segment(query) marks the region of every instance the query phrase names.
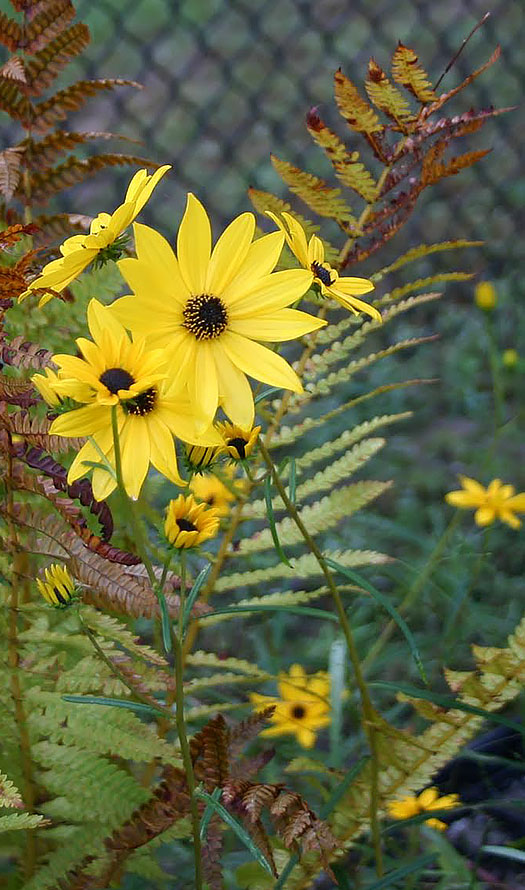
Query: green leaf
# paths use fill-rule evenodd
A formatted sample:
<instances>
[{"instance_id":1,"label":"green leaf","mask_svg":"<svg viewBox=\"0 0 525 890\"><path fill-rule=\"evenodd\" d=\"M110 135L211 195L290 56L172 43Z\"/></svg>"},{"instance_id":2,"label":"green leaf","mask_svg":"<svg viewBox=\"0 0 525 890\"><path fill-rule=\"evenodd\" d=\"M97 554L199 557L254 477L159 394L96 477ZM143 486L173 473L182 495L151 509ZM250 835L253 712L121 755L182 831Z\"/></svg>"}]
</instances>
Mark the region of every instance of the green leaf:
<instances>
[{"instance_id":1,"label":"green leaf","mask_svg":"<svg viewBox=\"0 0 525 890\"><path fill-rule=\"evenodd\" d=\"M427 684L427 678L420 654L414 638L410 629L402 617L393 606L388 598L382 594L366 579L358 573L328 558L326 562L329 566L350 580L364 588L387 611L398 626L405 637L410 649L413 658L424 683Z\"/></svg>"},{"instance_id":2,"label":"green leaf","mask_svg":"<svg viewBox=\"0 0 525 890\"><path fill-rule=\"evenodd\" d=\"M441 707L452 710L459 710L479 716L487 720L506 726L523 735L525 734L525 726L499 715L486 710L466 703L453 697L432 692L428 690L424 690L404 684L400 684L389 682L374 681L369 684L370 687L380 688L401 693L410 698L422 699L433 703Z\"/></svg>"},{"instance_id":3,"label":"green leaf","mask_svg":"<svg viewBox=\"0 0 525 890\"><path fill-rule=\"evenodd\" d=\"M163 645L166 653L170 653L172 648L171 629L171 621L165 597L163 593L160 590L156 592L159 603L161 614L161 622Z\"/></svg>"},{"instance_id":4,"label":"green leaf","mask_svg":"<svg viewBox=\"0 0 525 890\"><path fill-rule=\"evenodd\" d=\"M338 618L332 613L325 610L315 608L295 606L277 605L259 605L255 604L250 606L226 607L228 608L217 609L201 618L201 622L205 622L206 618L210 618L216 615L222 614L251 613L261 611L281 611L306 616L326 619L338 623Z\"/></svg>"},{"instance_id":5,"label":"green leaf","mask_svg":"<svg viewBox=\"0 0 525 890\"><path fill-rule=\"evenodd\" d=\"M195 792L195 796L206 802L211 808L234 832L250 853L272 876L274 872L271 865L241 824L236 820L222 804L211 795L202 790L198 789Z\"/></svg>"},{"instance_id":6,"label":"green leaf","mask_svg":"<svg viewBox=\"0 0 525 890\"><path fill-rule=\"evenodd\" d=\"M270 476L267 476L264 484L264 488L266 511L270 527L271 534L275 549L281 562L290 567L290 564L284 552L280 543L277 531L274 514L271 492L272 481Z\"/></svg>"},{"instance_id":7,"label":"green leaf","mask_svg":"<svg viewBox=\"0 0 525 890\"><path fill-rule=\"evenodd\" d=\"M204 841L206 837L208 826L214 812L214 808L211 802L208 802L202 817L200 828L200 835L201 841ZM215 802L219 801L223 790L217 786L213 791L211 797Z\"/></svg>"},{"instance_id":8,"label":"green leaf","mask_svg":"<svg viewBox=\"0 0 525 890\"><path fill-rule=\"evenodd\" d=\"M296 461L293 456L290 460L289 482L288 495L290 500L293 505L295 505L296 499Z\"/></svg>"},{"instance_id":9,"label":"green leaf","mask_svg":"<svg viewBox=\"0 0 525 890\"><path fill-rule=\"evenodd\" d=\"M200 591L207 580L211 570L211 564L207 564L197 576L187 597L184 609L183 621L183 625L185 628L190 617L191 611Z\"/></svg>"},{"instance_id":10,"label":"green leaf","mask_svg":"<svg viewBox=\"0 0 525 890\"><path fill-rule=\"evenodd\" d=\"M254 399L254 403L257 404L269 397L275 394L275 393L282 392L282 388L273 386L267 389L256 395Z\"/></svg>"},{"instance_id":11,"label":"green leaf","mask_svg":"<svg viewBox=\"0 0 525 890\"><path fill-rule=\"evenodd\" d=\"M516 862L525 863L525 851L516 848L497 845L483 845L480 851L482 853L487 853L516 861Z\"/></svg>"},{"instance_id":12,"label":"green leaf","mask_svg":"<svg viewBox=\"0 0 525 890\"><path fill-rule=\"evenodd\" d=\"M371 884L367 885L366 890L384 890L395 885L401 880L407 876L426 867L432 863L436 857L436 852L424 855L389 873L379 880Z\"/></svg>"},{"instance_id":13,"label":"green leaf","mask_svg":"<svg viewBox=\"0 0 525 890\"><path fill-rule=\"evenodd\" d=\"M81 704L99 705L116 707L131 710L137 713L156 717L161 716L165 716L162 711L142 703L110 698L85 695L61 695L63 701Z\"/></svg>"}]
</instances>

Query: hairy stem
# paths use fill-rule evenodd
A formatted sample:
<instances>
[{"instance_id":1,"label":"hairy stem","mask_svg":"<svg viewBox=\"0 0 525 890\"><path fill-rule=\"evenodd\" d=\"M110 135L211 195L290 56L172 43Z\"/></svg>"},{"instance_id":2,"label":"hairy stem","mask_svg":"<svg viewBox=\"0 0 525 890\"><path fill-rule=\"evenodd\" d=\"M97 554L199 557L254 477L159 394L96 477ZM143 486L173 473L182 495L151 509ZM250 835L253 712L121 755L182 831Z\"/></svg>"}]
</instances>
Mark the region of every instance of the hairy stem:
<instances>
[{"instance_id":1,"label":"hairy stem","mask_svg":"<svg viewBox=\"0 0 525 890\"><path fill-rule=\"evenodd\" d=\"M300 531L309 550L315 557L325 578L328 588L333 600L346 643L360 695L363 715L363 724L371 752L371 777L370 820L377 872L380 877L383 873L382 854L378 813L379 800L378 787L378 771L379 765L375 713L362 669L353 635L340 594L320 549L304 524L295 506L291 501L275 467L271 455L262 441L260 447L263 458L289 515Z\"/></svg>"}]
</instances>

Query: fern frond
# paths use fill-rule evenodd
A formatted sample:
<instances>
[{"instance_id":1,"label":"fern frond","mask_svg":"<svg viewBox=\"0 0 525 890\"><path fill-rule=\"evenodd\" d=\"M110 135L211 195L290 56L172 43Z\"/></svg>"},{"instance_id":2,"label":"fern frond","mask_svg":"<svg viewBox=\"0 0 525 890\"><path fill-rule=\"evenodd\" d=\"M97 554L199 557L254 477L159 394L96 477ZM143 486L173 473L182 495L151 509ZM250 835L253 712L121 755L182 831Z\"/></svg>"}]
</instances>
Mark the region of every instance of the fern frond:
<instances>
[{"instance_id":1,"label":"fern frond","mask_svg":"<svg viewBox=\"0 0 525 890\"><path fill-rule=\"evenodd\" d=\"M130 632L122 622L96 609L86 606L83 611L84 619L90 628L96 632L99 636L118 644L137 658L144 660L160 667L165 667L167 663L164 657L151 647L140 641L136 635ZM219 663L225 666L225 661Z\"/></svg>"},{"instance_id":2,"label":"fern frond","mask_svg":"<svg viewBox=\"0 0 525 890\"><path fill-rule=\"evenodd\" d=\"M326 126L314 108L307 115L307 127L314 140L325 152L332 163L337 177L343 184L352 189L366 201L373 204L377 197L377 185L372 175L359 160L359 153L356 151L349 153L344 145L333 131Z\"/></svg>"},{"instance_id":3,"label":"fern frond","mask_svg":"<svg viewBox=\"0 0 525 890\"><path fill-rule=\"evenodd\" d=\"M435 153L432 148L423 161L422 168L422 184L426 187L434 184L446 177L458 174L461 170L472 166L493 150L491 149L480 150L467 152L460 155L453 156L450 160L442 163L439 159L439 152Z\"/></svg>"},{"instance_id":4,"label":"fern frond","mask_svg":"<svg viewBox=\"0 0 525 890\"><path fill-rule=\"evenodd\" d=\"M25 157L26 166L37 169L41 172L55 163L57 159L67 151L74 150L77 146L85 144L90 141L109 140L123 138L115 134L101 131L71 132L59 130L46 135L39 142L28 138L19 143L17 148Z\"/></svg>"},{"instance_id":5,"label":"fern frond","mask_svg":"<svg viewBox=\"0 0 525 890\"><path fill-rule=\"evenodd\" d=\"M250 188L248 191L248 195L256 211L262 215L268 210L279 216L284 212L286 212L293 216L301 225L304 229L308 239L315 233L321 238L324 246L326 260L329 262L335 262L340 251L323 238L319 233L319 226L295 211L288 202L275 196L270 193Z\"/></svg>"},{"instance_id":6,"label":"fern frond","mask_svg":"<svg viewBox=\"0 0 525 890\"><path fill-rule=\"evenodd\" d=\"M52 127L59 121L66 119L69 114L80 109L89 97L96 95L102 91L109 91L121 86L131 86L137 89L142 89L141 85L134 81L119 79L98 79L96 80L81 80L66 88L59 91L38 105L38 112L34 125L35 131L41 132Z\"/></svg>"},{"instance_id":7,"label":"fern frond","mask_svg":"<svg viewBox=\"0 0 525 890\"><path fill-rule=\"evenodd\" d=\"M364 85L370 99L376 107L383 111L390 117L405 131L408 123L414 120L414 116L408 103L402 93L390 82L382 68L381 68L372 57L368 66L368 75Z\"/></svg>"},{"instance_id":8,"label":"fern frond","mask_svg":"<svg viewBox=\"0 0 525 890\"><path fill-rule=\"evenodd\" d=\"M52 421L45 417L32 417L27 411L20 411L10 416L9 423L11 431L15 434L22 436L27 444L35 448L55 453L66 452L72 449L80 450L86 439L72 439L49 434L49 429ZM37 394L31 383L27 383L33 393Z\"/></svg>"},{"instance_id":9,"label":"fern frond","mask_svg":"<svg viewBox=\"0 0 525 890\"><path fill-rule=\"evenodd\" d=\"M414 291L448 282L468 281L474 277L474 273L456 272L439 273L425 278L421 278L394 289L390 292L386 293L378 302L378 306L388 305ZM425 302L439 298L442 295L434 294L425 294Z\"/></svg>"},{"instance_id":10,"label":"fern frond","mask_svg":"<svg viewBox=\"0 0 525 890\"><path fill-rule=\"evenodd\" d=\"M424 110L425 116L428 117L441 109L443 105L460 92L471 83L480 75L497 61L501 54L501 47L498 45L487 61L463 80L461 84L447 92L439 96L436 101L429 105Z\"/></svg>"},{"instance_id":11,"label":"fern frond","mask_svg":"<svg viewBox=\"0 0 525 890\"><path fill-rule=\"evenodd\" d=\"M305 507L299 511L299 515L311 534L315 536L329 530L345 517L349 516L379 496L390 487L391 482L382 482L367 480L363 480L341 488L312 505ZM264 529L250 538L246 538L241 541L238 551L239 555L261 552L273 548L273 540L270 529ZM302 535L290 518L286 517L280 522L276 523L277 533L282 546L292 546L303 540Z\"/></svg>"},{"instance_id":12,"label":"fern frond","mask_svg":"<svg viewBox=\"0 0 525 890\"><path fill-rule=\"evenodd\" d=\"M152 167L151 162L147 158L131 155L106 153L85 159L71 157L63 163L43 173L31 173L31 196L33 201L38 204L46 203L53 195L62 190L83 181L103 169L108 167L134 165Z\"/></svg>"},{"instance_id":13,"label":"fern frond","mask_svg":"<svg viewBox=\"0 0 525 890\"><path fill-rule=\"evenodd\" d=\"M25 807L19 791L11 780L4 774L0 772L0 807L23 809Z\"/></svg>"},{"instance_id":14,"label":"fern frond","mask_svg":"<svg viewBox=\"0 0 525 890\"><path fill-rule=\"evenodd\" d=\"M357 221L345 201L341 196L341 189L330 187L320 178L306 172L295 166L272 155L271 159L274 167L291 191L304 201L319 216L328 217L342 223L356 225Z\"/></svg>"},{"instance_id":15,"label":"fern frond","mask_svg":"<svg viewBox=\"0 0 525 890\"><path fill-rule=\"evenodd\" d=\"M14 148L8 148L0 153L0 192L8 202L12 198L19 185L21 174L22 151L18 147Z\"/></svg>"},{"instance_id":16,"label":"fern frond","mask_svg":"<svg viewBox=\"0 0 525 890\"><path fill-rule=\"evenodd\" d=\"M187 655L186 662L194 667L221 668L226 668L232 671L236 671L248 677L259 679L268 676L266 672L262 671L258 666L248 661L232 657L220 658L214 653L199 650L195 652Z\"/></svg>"},{"instance_id":17,"label":"fern frond","mask_svg":"<svg viewBox=\"0 0 525 890\"><path fill-rule=\"evenodd\" d=\"M373 108L362 98L354 84L343 73L339 68L334 75L335 98L340 113L354 131L363 133L374 146L375 144L375 136L383 133L384 128Z\"/></svg>"},{"instance_id":18,"label":"fern frond","mask_svg":"<svg viewBox=\"0 0 525 890\"><path fill-rule=\"evenodd\" d=\"M319 447L306 452L303 456L296 460L296 469L302 471L307 470L319 461L332 459L341 451L345 450L371 434L381 427L407 419L413 415L411 411L394 414L377 416L343 432L339 437L329 440ZM286 444L286 438L279 437L279 445ZM285 480L289 474L288 466L283 474Z\"/></svg>"},{"instance_id":19,"label":"fern frond","mask_svg":"<svg viewBox=\"0 0 525 890\"><path fill-rule=\"evenodd\" d=\"M0 110L5 112L13 119L25 126L33 118L33 107L28 99L22 94L18 82L14 80L2 79L0 82Z\"/></svg>"},{"instance_id":20,"label":"fern frond","mask_svg":"<svg viewBox=\"0 0 525 890\"><path fill-rule=\"evenodd\" d=\"M312 579L321 575L321 570L315 557L311 553L307 553L294 559L291 567L282 563L264 568L245 572L238 572L222 575L214 589L217 594L264 584L271 584L282 579ZM325 556L349 568L367 565L383 564L391 561L389 557L377 551L363 550L327 551ZM287 597L291 594L298 593L303 596L305 591L284 591L279 595ZM208 616L204 616L201 620L208 622L219 618L212 613ZM235 605L244 605L254 603L252 599L248 601L239 602ZM274 596L274 594L268 594L256 601L266 601L266 596ZM323 595L321 589L315 593L319 596ZM278 599L267 602L279 603ZM287 600L286 604L297 604Z\"/></svg>"},{"instance_id":21,"label":"fern frond","mask_svg":"<svg viewBox=\"0 0 525 890\"><path fill-rule=\"evenodd\" d=\"M0 11L0 42L11 52L16 52L19 48L22 35L22 28L15 20L7 16L6 12Z\"/></svg>"},{"instance_id":22,"label":"fern frond","mask_svg":"<svg viewBox=\"0 0 525 890\"><path fill-rule=\"evenodd\" d=\"M299 606L324 597L329 593L326 586L310 591L299 590L295 591L284 591L257 597L243 599L236 602L235 606L244 609L238 616L244 619L253 614L260 613L260 606L271 608L273 606ZM210 626L232 618L231 614L211 614L201 619L202 626ZM355 592L358 588L347 585L339 585L338 589L340 593ZM243 677L245 683L250 679L253 683L253 678ZM269 679L270 675L258 679ZM318 574L322 574L318 566ZM249 610L253 606L253 613Z\"/></svg>"},{"instance_id":23,"label":"fern frond","mask_svg":"<svg viewBox=\"0 0 525 890\"><path fill-rule=\"evenodd\" d=\"M12 405L27 407L36 403L34 396L34 390L31 384L27 381L22 381L0 374L0 400ZM9 420L2 417L0 423L4 428L9 426Z\"/></svg>"},{"instance_id":24,"label":"fern frond","mask_svg":"<svg viewBox=\"0 0 525 890\"><path fill-rule=\"evenodd\" d=\"M69 0L53 0L42 8L38 9L37 13L24 30L23 41L20 46L28 55L38 53L43 49L63 32L66 24L75 17L75 9Z\"/></svg>"},{"instance_id":25,"label":"fern frond","mask_svg":"<svg viewBox=\"0 0 525 890\"><path fill-rule=\"evenodd\" d=\"M480 241L471 241L463 239L448 241L431 244L422 244L412 248L389 265L384 267L372 274L371 279L376 282L381 280L387 274L397 270L407 264L423 258L435 253L450 250L482 246L484 242Z\"/></svg>"},{"instance_id":26,"label":"fern frond","mask_svg":"<svg viewBox=\"0 0 525 890\"><path fill-rule=\"evenodd\" d=\"M63 30L31 59L26 62L26 88L29 95L39 96L50 86L59 72L67 65L70 60L81 53L90 42L89 30L85 24L77 23Z\"/></svg>"},{"instance_id":27,"label":"fern frond","mask_svg":"<svg viewBox=\"0 0 525 890\"><path fill-rule=\"evenodd\" d=\"M427 73L421 65L417 56L413 50L399 42L392 59L392 76L395 81L406 88L423 104L429 103L436 99L436 95L432 87Z\"/></svg>"},{"instance_id":28,"label":"fern frond","mask_svg":"<svg viewBox=\"0 0 525 890\"><path fill-rule=\"evenodd\" d=\"M26 813L14 813L6 815L0 816L0 833L16 830L27 830L41 827L46 824L49 824L42 815Z\"/></svg>"},{"instance_id":29,"label":"fern frond","mask_svg":"<svg viewBox=\"0 0 525 890\"><path fill-rule=\"evenodd\" d=\"M17 336L10 342L4 332L0 332L0 359L3 363L12 365L17 367L43 369L47 366L52 364L52 353L48 350L41 347L37 344L31 342L25 341L23 336Z\"/></svg>"}]
</instances>

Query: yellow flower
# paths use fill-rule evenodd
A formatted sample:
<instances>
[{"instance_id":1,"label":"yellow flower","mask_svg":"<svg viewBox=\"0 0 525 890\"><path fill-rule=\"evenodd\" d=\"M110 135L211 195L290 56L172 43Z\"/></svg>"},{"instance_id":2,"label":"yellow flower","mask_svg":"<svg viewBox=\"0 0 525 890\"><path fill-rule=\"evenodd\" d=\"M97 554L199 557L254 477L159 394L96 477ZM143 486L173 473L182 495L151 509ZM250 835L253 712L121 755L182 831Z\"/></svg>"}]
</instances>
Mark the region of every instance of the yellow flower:
<instances>
[{"instance_id":1,"label":"yellow flower","mask_svg":"<svg viewBox=\"0 0 525 890\"><path fill-rule=\"evenodd\" d=\"M514 369L518 363L519 359L519 355L516 349L512 348L504 350L502 354L502 362L504 366L510 369Z\"/></svg>"},{"instance_id":2,"label":"yellow flower","mask_svg":"<svg viewBox=\"0 0 525 890\"><path fill-rule=\"evenodd\" d=\"M246 459L250 456L257 441L261 430L260 425L250 429L243 429L235 424L222 422L216 425L223 439L227 450L231 458L236 461L241 461Z\"/></svg>"},{"instance_id":3,"label":"yellow flower","mask_svg":"<svg viewBox=\"0 0 525 890\"><path fill-rule=\"evenodd\" d=\"M306 748L311 748L315 744L317 731L329 725L331 719L330 712L330 676L325 672L319 672L308 677L301 665L293 664L288 674L281 672L278 679L279 697L272 697L255 693L250 693L250 699L257 712L262 711L270 705L275 705L275 711L269 719L273 725L264 730L260 735L267 736L277 736L285 734L294 734L299 744Z\"/></svg>"},{"instance_id":4,"label":"yellow flower","mask_svg":"<svg viewBox=\"0 0 525 890\"><path fill-rule=\"evenodd\" d=\"M219 517L217 511L203 503L198 505L193 495L185 496L181 494L175 500L171 500L167 508L164 529L166 537L173 547L180 549L196 547L204 541L213 537L217 534L219 527Z\"/></svg>"},{"instance_id":5,"label":"yellow flower","mask_svg":"<svg viewBox=\"0 0 525 890\"><path fill-rule=\"evenodd\" d=\"M381 322L382 318L380 313L376 308L358 298L354 295L368 293L374 289L373 283L367 279L356 277L340 277L337 271L330 266L324 259L324 246L322 240L313 234L307 243L306 233L300 223L290 214L283 212L284 224L273 212L267 211L267 215L276 223L285 236L288 246L304 268L310 271L312 275L311 281L320 287L322 296L331 296L345 308L356 314L360 311L369 315L375 320Z\"/></svg>"},{"instance_id":6,"label":"yellow flower","mask_svg":"<svg viewBox=\"0 0 525 890\"><path fill-rule=\"evenodd\" d=\"M60 379L56 372L48 367L44 368L44 375L40 374L36 374L31 377L32 382L47 404L54 407L60 404L61 400L54 388Z\"/></svg>"},{"instance_id":7,"label":"yellow flower","mask_svg":"<svg viewBox=\"0 0 525 890\"><path fill-rule=\"evenodd\" d=\"M422 792L417 796L407 796L397 801L390 801L387 806L389 815L396 819L402 820L411 818L425 812L450 809L459 805L459 798L457 794L450 794L439 798L439 790L435 787L429 787ZM444 830L449 826L444 822L434 817L424 820L427 825L438 830Z\"/></svg>"},{"instance_id":8,"label":"yellow flower","mask_svg":"<svg viewBox=\"0 0 525 890\"><path fill-rule=\"evenodd\" d=\"M59 564L53 564L44 570L45 582L37 578L37 585L40 592L44 599L51 605L61 607L68 606L74 597L76 591L75 584L67 569Z\"/></svg>"},{"instance_id":9,"label":"yellow flower","mask_svg":"<svg viewBox=\"0 0 525 890\"><path fill-rule=\"evenodd\" d=\"M491 282L483 281L476 284L474 292L474 298L477 305L480 309L487 311L493 310L497 302L497 295L495 287Z\"/></svg>"},{"instance_id":10,"label":"yellow flower","mask_svg":"<svg viewBox=\"0 0 525 890\"><path fill-rule=\"evenodd\" d=\"M59 354L52 359L60 367L59 380L52 385L56 392L86 404L56 418L50 428L50 433L67 437L90 436L94 441L85 444L75 458L69 470L68 479L70 483L89 472L89 466L84 462L101 462L101 452L113 468L115 464L111 418L112 406L116 405L123 479L126 490L131 497L137 498L151 462L160 473L180 486L184 484L178 472L173 435L187 442L208 445L222 445L221 437L212 427L197 435L194 414L186 396L175 389L167 379L166 355L162 349L146 349L143 337L131 340L121 324L95 299L88 306L88 324L95 343L80 337L76 342L85 358ZM106 498L117 485L114 476L101 466L93 468L93 491L97 501Z\"/></svg>"},{"instance_id":11,"label":"yellow flower","mask_svg":"<svg viewBox=\"0 0 525 890\"><path fill-rule=\"evenodd\" d=\"M207 472L211 472L211 468L219 455L223 453L224 449L222 446L214 447L207 447L192 445L187 445L185 449L185 463L191 474L202 474Z\"/></svg>"},{"instance_id":12,"label":"yellow flower","mask_svg":"<svg viewBox=\"0 0 525 890\"><path fill-rule=\"evenodd\" d=\"M256 224L252 213L245 213L236 218L221 235L212 252L211 226L206 211L194 195L189 194L177 241L177 259L166 240L150 227L134 224L137 257L119 261L119 268L135 294L118 299L110 308L123 324L133 331L143 332L151 345L167 347L172 359L172 373L189 389L189 398L199 416L202 428L212 422L219 404L232 421L244 427L252 427L254 416L253 394L246 375L271 385L301 392L302 386L297 374L280 355L255 341L279 342L294 339L321 327L326 323L298 310L286 308L306 293L312 277L302 269L272 272L280 256L284 239L279 232L252 241Z\"/></svg>"},{"instance_id":13,"label":"yellow flower","mask_svg":"<svg viewBox=\"0 0 525 890\"><path fill-rule=\"evenodd\" d=\"M510 484L503 484L500 479L493 479L486 489L479 483L473 479L460 475L459 479L463 490L457 490L447 493L445 497L446 501L456 507L468 509L476 509L475 522L480 526L486 526L498 519L515 529L519 528L522 523L514 513L519 512L525 512L525 493L515 494L515 487Z\"/></svg>"},{"instance_id":14,"label":"yellow flower","mask_svg":"<svg viewBox=\"0 0 525 890\"><path fill-rule=\"evenodd\" d=\"M165 173L171 169L170 165L163 165L150 176L145 169L137 171L129 184L124 202L111 215L104 212L98 214L91 222L89 234L71 236L60 247L61 257L47 264L40 274L18 298L19 303L36 290L49 290L41 298L38 305L42 307L71 283L95 259L100 263L117 258L121 255L123 245L120 237L124 231L136 217L149 199L153 190Z\"/></svg>"},{"instance_id":15,"label":"yellow flower","mask_svg":"<svg viewBox=\"0 0 525 890\"><path fill-rule=\"evenodd\" d=\"M224 517L228 515L230 511L230 504L236 500L236 494L214 474L210 474L203 476L195 475L188 486L197 500L203 502L214 508L218 516ZM238 489L239 495L243 489L242 483L235 483L232 478L232 487ZM232 474L228 474L231 478Z\"/></svg>"}]
</instances>

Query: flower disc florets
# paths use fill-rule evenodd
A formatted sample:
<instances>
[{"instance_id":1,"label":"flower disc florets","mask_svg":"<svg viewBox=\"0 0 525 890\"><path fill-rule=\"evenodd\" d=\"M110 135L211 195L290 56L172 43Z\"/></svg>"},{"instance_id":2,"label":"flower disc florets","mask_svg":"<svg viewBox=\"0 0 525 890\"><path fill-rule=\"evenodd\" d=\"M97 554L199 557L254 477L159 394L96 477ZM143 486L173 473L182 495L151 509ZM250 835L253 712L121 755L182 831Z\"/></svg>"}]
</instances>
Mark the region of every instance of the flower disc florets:
<instances>
[{"instance_id":1,"label":"flower disc florets","mask_svg":"<svg viewBox=\"0 0 525 890\"><path fill-rule=\"evenodd\" d=\"M315 675L307 676L302 666L296 664L291 666L288 674L280 672L278 682L279 697L271 697L257 693L251 693L250 698L256 710L261 711L271 705L275 705L275 709L269 720L272 725L260 734L266 736L276 736L284 734L294 734L301 745L306 748L311 748L315 744L317 731L331 722L330 687L330 676L325 672L319 672Z\"/></svg>"},{"instance_id":2,"label":"flower disc florets","mask_svg":"<svg viewBox=\"0 0 525 890\"><path fill-rule=\"evenodd\" d=\"M216 511L203 503L198 504L192 494L185 497L182 493L177 499L170 501L167 508L164 529L166 537L171 545L177 549L185 549L195 547L204 541L213 537L217 534L219 527L219 517Z\"/></svg>"},{"instance_id":3,"label":"flower disc florets","mask_svg":"<svg viewBox=\"0 0 525 890\"><path fill-rule=\"evenodd\" d=\"M220 336L227 327L228 321L228 315L226 307L220 298L205 294L188 299L183 312L184 322L183 326L200 341L214 339Z\"/></svg>"}]
</instances>

